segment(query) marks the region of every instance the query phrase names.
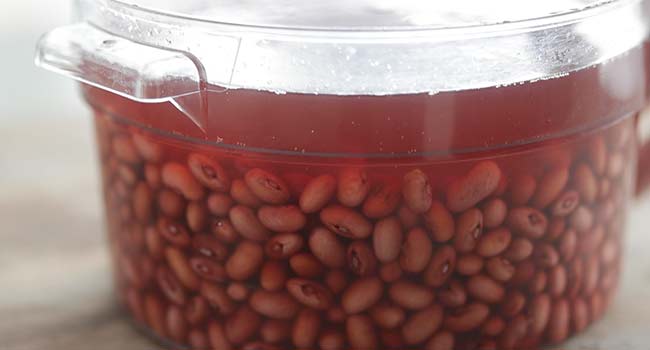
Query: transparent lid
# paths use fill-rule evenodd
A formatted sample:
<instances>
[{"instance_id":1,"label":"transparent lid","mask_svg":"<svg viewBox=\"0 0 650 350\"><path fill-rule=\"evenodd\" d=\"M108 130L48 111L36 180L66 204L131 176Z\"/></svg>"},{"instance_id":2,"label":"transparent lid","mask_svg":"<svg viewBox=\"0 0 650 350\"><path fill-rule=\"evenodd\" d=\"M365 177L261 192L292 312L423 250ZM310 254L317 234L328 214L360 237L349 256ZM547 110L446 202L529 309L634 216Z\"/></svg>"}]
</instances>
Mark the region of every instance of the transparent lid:
<instances>
[{"instance_id":1,"label":"transparent lid","mask_svg":"<svg viewBox=\"0 0 650 350\"><path fill-rule=\"evenodd\" d=\"M77 0L78 23L52 31L42 39L37 55L38 64L85 82L133 99L146 102L173 101L200 91L242 88L293 93L355 95L382 95L467 90L551 78L607 61L640 44L647 34L647 2L640 0L555 0L533 1L509 0L338 0L316 1L290 0Z\"/></svg>"}]
</instances>

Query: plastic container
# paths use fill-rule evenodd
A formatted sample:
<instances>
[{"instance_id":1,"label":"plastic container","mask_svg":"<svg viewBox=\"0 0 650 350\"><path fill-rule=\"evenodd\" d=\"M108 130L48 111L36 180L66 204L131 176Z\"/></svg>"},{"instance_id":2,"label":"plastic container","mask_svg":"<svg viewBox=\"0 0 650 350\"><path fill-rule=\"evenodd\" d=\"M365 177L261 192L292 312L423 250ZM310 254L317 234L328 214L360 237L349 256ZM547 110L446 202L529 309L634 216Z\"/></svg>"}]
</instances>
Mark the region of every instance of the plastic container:
<instances>
[{"instance_id":1,"label":"plastic container","mask_svg":"<svg viewBox=\"0 0 650 350\"><path fill-rule=\"evenodd\" d=\"M638 148L636 122L649 97L646 1L436 1L353 1L140 1L80 0L78 23L54 30L40 41L37 63L82 82L83 95L95 112L110 248L114 261L117 294L137 324L168 344L199 349L528 349L562 342L599 320L614 297L620 276L626 208L632 199Z\"/></svg>"}]
</instances>

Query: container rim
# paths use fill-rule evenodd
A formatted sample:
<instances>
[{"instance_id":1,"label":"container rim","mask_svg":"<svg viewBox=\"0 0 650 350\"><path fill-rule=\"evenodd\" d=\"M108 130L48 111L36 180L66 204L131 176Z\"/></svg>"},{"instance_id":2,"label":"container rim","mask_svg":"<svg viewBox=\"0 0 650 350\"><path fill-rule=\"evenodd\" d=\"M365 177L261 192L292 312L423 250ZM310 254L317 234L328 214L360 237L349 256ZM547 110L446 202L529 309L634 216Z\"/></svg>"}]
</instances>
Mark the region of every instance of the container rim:
<instances>
[{"instance_id":1,"label":"container rim","mask_svg":"<svg viewBox=\"0 0 650 350\"><path fill-rule=\"evenodd\" d=\"M190 24L194 23L203 26L214 26L221 30L264 33L268 35L274 35L312 37L322 37L377 39L406 38L414 36L419 37L428 37L440 39L467 35L507 33L529 31L579 22L614 10L640 3L644 0L607 0L580 8L574 8L566 11L518 20L478 24L446 26L424 25L400 26L334 26L330 27L295 25L276 25L245 23L213 20L180 13L139 6L120 0L97 0L103 1L114 10L123 9L133 14L139 13L150 18L154 17L161 22L168 20L172 22L184 21Z\"/></svg>"}]
</instances>

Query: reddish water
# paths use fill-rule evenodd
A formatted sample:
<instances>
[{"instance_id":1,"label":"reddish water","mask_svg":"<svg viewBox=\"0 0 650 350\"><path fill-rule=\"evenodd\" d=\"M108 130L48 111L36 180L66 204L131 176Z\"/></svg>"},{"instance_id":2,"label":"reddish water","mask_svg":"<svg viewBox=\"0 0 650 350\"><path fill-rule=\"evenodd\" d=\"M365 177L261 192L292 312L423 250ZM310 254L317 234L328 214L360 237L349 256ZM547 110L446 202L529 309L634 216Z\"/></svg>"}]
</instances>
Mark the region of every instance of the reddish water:
<instances>
[{"instance_id":1,"label":"reddish water","mask_svg":"<svg viewBox=\"0 0 650 350\"><path fill-rule=\"evenodd\" d=\"M635 162L634 117L645 101L645 71L620 84L620 72L642 66L646 56L636 49L621 59L555 79L506 87L451 93L374 97L315 96L236 90L208 94L209 118L203 130L169 104L138 104L89 87L83 89L90 104L95 107L112 253L116 262L117 289L134 317L161 338L196 348L290 349L294 348L355 349L429 348L455 349L520 349L561 342L600 317L615 292L620 268L620 241ZM280 257L273 255L274 238L290 230L296 250ZM387 233L376 233L387 222L398 223ZM328 233L317 235L324 226Z\"/></svg>"}]
</instances>

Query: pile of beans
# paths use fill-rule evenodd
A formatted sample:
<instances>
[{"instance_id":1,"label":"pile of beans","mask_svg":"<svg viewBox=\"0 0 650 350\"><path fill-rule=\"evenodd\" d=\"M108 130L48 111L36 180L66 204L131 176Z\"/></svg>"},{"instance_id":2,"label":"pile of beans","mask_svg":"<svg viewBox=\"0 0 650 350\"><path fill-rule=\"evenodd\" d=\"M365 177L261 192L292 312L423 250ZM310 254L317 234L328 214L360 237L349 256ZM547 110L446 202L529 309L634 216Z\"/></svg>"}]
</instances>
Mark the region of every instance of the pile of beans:
<instances>
[{"instance_id":1,"label":"pile of beans","mask_svg":"<svg viewBox=\"0 0 650 350\"><path fill-rule=\"evenodd\" d=\"M462 161L460 175L446 176L441 173L448 165L397 166L383 176L379 168L361 166L293 167L293 171L275 171L277 165L172 142L98 115L97 122L110 235L118 292L134 318L164 340L195 349L244 350L298 349L418 349L441 350L464 349L524 349L563 341L600 318L614 294L620 270L621 238L634 148L630 122L582 137L563 148L565 153L539 149L533 151L553 159L541 172L512 171L503 165L508 156Z\"/></svg>"}]
</instances>

